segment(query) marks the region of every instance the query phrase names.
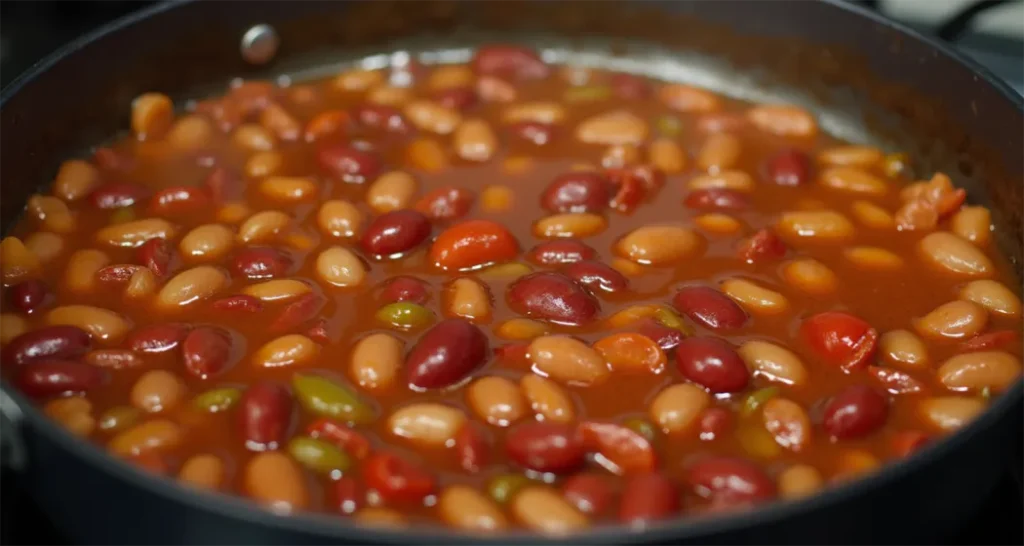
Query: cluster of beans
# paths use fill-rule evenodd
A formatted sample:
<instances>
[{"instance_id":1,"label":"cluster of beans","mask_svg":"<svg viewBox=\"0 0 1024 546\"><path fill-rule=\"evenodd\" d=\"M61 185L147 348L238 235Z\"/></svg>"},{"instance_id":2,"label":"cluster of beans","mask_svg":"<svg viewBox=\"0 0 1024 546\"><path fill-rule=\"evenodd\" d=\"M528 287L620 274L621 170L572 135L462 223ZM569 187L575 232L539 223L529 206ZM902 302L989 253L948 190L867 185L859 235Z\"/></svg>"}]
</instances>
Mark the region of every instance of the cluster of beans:
<instances>
[{"instance_id":1,"label":"cluster of beans","mask_svg":"<svg viewBox=\"0 0 1024 546\"><path fill-rule=\"evenodd\" d=\"M488 533L520 525L543 533L566 533L601 521L631 524L804 496L913 452L935 436L964 426L1020 377L1021 300L1000 278L1010 278L993 248L989 210L965 204L966 195L944 174L913 182L906 157L863 146L841 145L820 134L814 116L795 106L738 104L699 88L574 67L552 68L526 48L495 46L479 49L470 65L348 71L327 82L280 87L264 82L239 82L225 96L189 105L179 116L164 94L143 94L131 105L133 138L62 164L49 194L30 197L23 220L0 245L4 303L0 326L5 375L72 433L102 443L110 453L193 486L240 493L279 511L330 510L369 524L395 526L432 518L463 530Z\"/></svg>"}]
</instances>

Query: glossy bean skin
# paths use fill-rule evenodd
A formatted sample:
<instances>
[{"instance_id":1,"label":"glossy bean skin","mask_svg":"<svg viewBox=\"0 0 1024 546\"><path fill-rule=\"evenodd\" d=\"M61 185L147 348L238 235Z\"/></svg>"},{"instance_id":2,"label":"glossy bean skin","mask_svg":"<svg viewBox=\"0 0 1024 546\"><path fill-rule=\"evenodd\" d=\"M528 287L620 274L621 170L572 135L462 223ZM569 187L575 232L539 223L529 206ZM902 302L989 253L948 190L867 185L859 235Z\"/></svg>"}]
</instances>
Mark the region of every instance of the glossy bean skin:
<instances>
[{"instance_id":1,"label":"glossy bean skin","mask_svg":"<svg viewBox=\"0 0 1024 546\"><path fill-rule=\"evenodd\" d=\"M883 396L876 391L868 387L856 385L848 388L834 396L824 408L824 417L823 426L828 433L837 438L853 438L865 436L883 425L888 415L888 403Z\"/></svg>"},{"instance_id":2,"label":"glossy bean skin","mask_svg":"<svg viewBox=\"0 0 1024 546\"><path fill-rule=\"evenodd\" d=\"M733 347L717 338L703 337L694 337L683 340L676 348L676 361L681 373L686 377L707 388L714 393L739 391L745 388L749 379L749 373L743 361Z\"/></svg>"},{"instance_id":3,"label":"glossy bean skin","mask_svg":"<svg viewBox=\"0 0 1024 546\"><path fill-rule=\"evenodd\" d=\"M600 309L597 301L569 278L561 274L541 272L525 276L510 285L506 296L511 307L520 313L557 323L570 324L584 324L591 321Z\"/></svg>"},{"instance_id":4,"label":"glossy bean skin","mask_svg":"<svg viewBox=\"0 0 1024 546\"><path fill-rule=\"evenodd\" d=\"M406 358L407 380L412 387L420 389L434 389L443 388L461 381L483 363L488 351L488 343L482 332L475 326L463 319L448 319L437 324L423 335Z\"/></svg>"},{"instance_id":5,"label":"glossy bean skin","mask_svg":"<svg viewBox=\"0 0 1024 546\"><path fill-rule=\"evenodd\" d=\"M694 286L681 289L673 298L672 303L675 308L688 316L697 323L714 330L725 329L732 329L742 327L748 320L748 314L733 301L718 291L709 287Z\"/></svg>"}]
</instances>

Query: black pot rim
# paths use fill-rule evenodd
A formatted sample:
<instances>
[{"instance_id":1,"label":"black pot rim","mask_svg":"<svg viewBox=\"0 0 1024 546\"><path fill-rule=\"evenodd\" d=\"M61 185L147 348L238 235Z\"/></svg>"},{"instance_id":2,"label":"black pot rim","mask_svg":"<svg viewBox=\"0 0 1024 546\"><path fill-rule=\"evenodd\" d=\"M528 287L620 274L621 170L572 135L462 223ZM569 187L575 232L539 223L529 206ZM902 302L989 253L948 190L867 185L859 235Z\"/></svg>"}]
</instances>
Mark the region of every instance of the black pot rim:
<instances>
[{"instance_id":1,"label":"black pot rim","mask_svg":"<svg viewBox=\"0 0 1024 546\"><path fill-rule=\"evenodd\" d=\"M364 543L447 544L457 543L496 544L508 543L595 544L647 542L671 543L716 535L724 532L793 520L816 510L822 510L873 490L884 488L910 475L917 468L935 463L982 431L997 424L1024 395L1024 379L1005 392L971 424L900 461L888 462L875 472L842 485L834 486L805 499L774 502L747 510L693 518L678 518L652 524L641 531L622 525L599 526L562 538L550 538L527 532L513 532L492 536L472 535L426 526L403 530L378 529L356 525L348 519L324 514L301 512L290 515L276 515L241 497L196 490L138 468L108 454L97 446L74 437L49 419L30 401L5 381L0 381L3 393L16 403L23 419L21 426L43 435L73 455L81 458L98 469L148 492L182 504L190 504L206 512L250 524L301 534L309 534ZM865 18L920 42L969 69L1019 110L1024 111L1024 98L983 66L944 43L866 9L843 0L819 0L840 12ZM118 30L172 9L195 3L195 0L177 0L154 5L111 22L65 45L21 74L0 92L0 109L27 84L71 53Z\"/></svg>"}]
</instances>

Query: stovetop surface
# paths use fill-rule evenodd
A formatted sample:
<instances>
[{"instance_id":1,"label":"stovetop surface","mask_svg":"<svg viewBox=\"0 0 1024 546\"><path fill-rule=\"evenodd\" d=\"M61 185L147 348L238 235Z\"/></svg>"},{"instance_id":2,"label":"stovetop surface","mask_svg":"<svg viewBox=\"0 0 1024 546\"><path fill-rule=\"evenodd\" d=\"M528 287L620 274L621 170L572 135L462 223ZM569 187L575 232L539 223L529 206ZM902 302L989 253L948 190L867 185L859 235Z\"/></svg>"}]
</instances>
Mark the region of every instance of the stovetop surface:
<instances>
[{"instance_id":1,"label":"stovetop surface","mask_svg":"<svg viewBox=\"0 0 1024 546\"><path fill-rule=\"evenodd\" d=\"M6 85L34 63L64 43L103 23L153 3L145 1L92 2L9 2L0 2L0 85ZM1006 476L984 507L956 536L951 537L947 544L1024 544L1024 492L1020 470L1021 459L1019 455L1008 458ZM60 535L26 493L17 486L13 477L4 472L0 477L0 544L71 544L68 538ZM1014 38L974 36L968 34L960 37L961 48L1024 94L1024 43ZM938 3L945 0L900 0ZM916 27L922 29L921 21L914 21ZM859 3L870 5L879 4L871 1Z\"/></svg>"}]
</instances>

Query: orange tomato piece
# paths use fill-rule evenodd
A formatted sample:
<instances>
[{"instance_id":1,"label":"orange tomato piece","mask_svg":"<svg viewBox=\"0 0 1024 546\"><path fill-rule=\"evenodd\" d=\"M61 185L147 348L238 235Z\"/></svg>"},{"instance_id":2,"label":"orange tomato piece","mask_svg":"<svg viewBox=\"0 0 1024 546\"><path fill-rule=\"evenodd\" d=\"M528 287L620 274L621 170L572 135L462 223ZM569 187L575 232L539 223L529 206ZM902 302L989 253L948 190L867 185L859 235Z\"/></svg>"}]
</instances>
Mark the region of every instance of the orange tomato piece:
<instances>
[{"instance_id":1,"label":"orange tomato piece","mask_svg":"<svg viewBox=\"0 0 1024 546\"><path fill-rule=\"evenodd\" d=\"M594 349L598 351L610 365L613 371L648 371L656 373L663 371L667 363L667 358L665 354L655 341L639 333L625 332L610 335L600 340L594 344Z\"/></svg>"},{"instance_id":2,"label":"orange tomato piece","mask_svg":"<svg viewBox=\"0 0 1024 546\"><path fill-rule=\"evenodd\" d=\"M468 220L452 226L440 234L431 247L429 257L431 262L441 269L452 271L476 269L493 264L514 259L519 254L519 246L515 237L502 225L496 222L485 220Z\"/></svg>"},{"instance_id":3,"label":"orange tomato piece","mask_svg":"<svg viewBox=\"0 0 1024 546\"><path fill-rule=\"evenodd\" d=\"M307 123L304 133L306 141L313 141L335 133L343 133L350 122L351 118L347 112L340 110L328 110L318 114Z\"/></svg>"},{"instance_id":4,"label":"orange tomato piece","mask_svg":"<svg viewBox=\"0 0 1024 546\"><path fill-rule=\"evenodd\" d=\"M587 421L579 424L578 431L582 442L586 449L599 452L605 460L601 465L616 474L625 475L651 472L655 469L657 462L653 447L647 439L638 433L628 428L616 424Z\"/></svg>"}]
</instances>

